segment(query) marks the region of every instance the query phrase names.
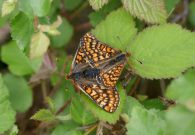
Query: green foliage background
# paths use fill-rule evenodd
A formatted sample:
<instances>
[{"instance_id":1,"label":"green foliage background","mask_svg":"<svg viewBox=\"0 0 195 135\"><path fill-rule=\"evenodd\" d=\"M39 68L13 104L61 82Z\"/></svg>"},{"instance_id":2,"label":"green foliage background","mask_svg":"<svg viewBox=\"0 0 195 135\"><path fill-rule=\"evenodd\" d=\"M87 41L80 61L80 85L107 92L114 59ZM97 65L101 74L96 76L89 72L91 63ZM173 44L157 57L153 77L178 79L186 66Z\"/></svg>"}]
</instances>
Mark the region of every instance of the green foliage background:
<instances>
[{"instance_id":1,"label":"green foliage background","mask_svg":"<svg viewBox=\"0 0 195 135\"><path fill-rule=\"evenodd\" d=\"M195 27L195 1L181 0L92 0L86 1L82 0L0 0L0 12L1 10L0 25L0 62L0 134L7 134L11 135L36 133L37 134L66 135L81 135L110 134L117 133L121 135L125 134L130 135L193 135L195 132L195 35L194 31ZM120 105L115 113L108 113L101 109L84 94L77 92L73 84L64 77L70 72L72 60L79 43L79 38L90 30L100 41L131 55L127 59L126 71L121 76L123 79L130 71L132 79L128 82L128 78L124 79L118 82L117 86L120 96ZM149 80L152 82L152 86L145 89L151 89L150 92L143 91L142 86L146 87ZM157 91L155 82L159 82L161 87L161 92ZM128 83L126 87L122 86L124 80ZM151 98L152 93L158 93Z\"/></svg>"}]
</instances>

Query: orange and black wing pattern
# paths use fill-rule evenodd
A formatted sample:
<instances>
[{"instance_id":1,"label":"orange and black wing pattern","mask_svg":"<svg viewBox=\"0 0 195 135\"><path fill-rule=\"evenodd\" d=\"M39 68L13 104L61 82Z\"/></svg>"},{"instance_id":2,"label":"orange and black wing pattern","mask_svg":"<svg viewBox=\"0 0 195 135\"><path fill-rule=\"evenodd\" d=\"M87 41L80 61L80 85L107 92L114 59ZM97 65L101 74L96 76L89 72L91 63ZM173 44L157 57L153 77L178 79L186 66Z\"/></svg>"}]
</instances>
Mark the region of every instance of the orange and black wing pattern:
<instances>
[{"instance_id":1,"label":"orange and black wing pattern","mask_svg":"<svg viewBox=\"0 0 195 135\"><path fill-rule=\"evenodd\" d=\"M83 51L91 64L95 67L98 67L100 62L104 61L111 58L117 54L121 52L121 51L114 49L96 39L94 35L90 33L86 33L81 39L80 41L80 45L81 45L80 49L81 53Z\"/></svg>"},{"instance_id":2,"label":"orange and black wing pattern","mask_svg":"<svg viewBox=\"0 0 195 135\"><path fill-rule=\"evenodd\" d=\"M119 96L118 92L117 92L115 87L113 88L108 88L97 85L99 84L94 83L92 84L79 84L80 89L89 97L100 107L106 111L112 113L113 111L114 113L117 108L119 104Z\"/></svg>"},{"instance_id":3,"label":"orange and black wing pattern","mask_svg":"<svg viewBox=\"0 0 195 135\"><path fill-rule=\"evenodd\" d=\"M104 69L100 74L100 76L104 85L104 86L109 87L115 87L118 80L124 67L124 63L120 63L122 64L119 64L115 66L114 67L109 69L109 70L105 72Z\"/></svg>"},{"instance_id":4,"label":"orange and black wing pattern","mask_svg":"<svg viewBox=\"0 0 195 135\"><path fill-rule=\"evenodd\" d=\"M108 112L115 112L119 104L119 95L117 90L116 89L116 84L123 69L125 64L125 59L126 61L125 55L121 53L121 51L112 48L96 39L91 33L87 33L81 38L80 43L80 45L77 50L72 66L72 73L77 74L77 78L71 78L73 79L75 84L91 99L99 106ZM97 75L94 71L94 69L96 69L100 71ZM84 72L86 71L91 71L89 72ZM86 76L86 73L88 77L84 77Z\"/></svg>"}]
</instances>

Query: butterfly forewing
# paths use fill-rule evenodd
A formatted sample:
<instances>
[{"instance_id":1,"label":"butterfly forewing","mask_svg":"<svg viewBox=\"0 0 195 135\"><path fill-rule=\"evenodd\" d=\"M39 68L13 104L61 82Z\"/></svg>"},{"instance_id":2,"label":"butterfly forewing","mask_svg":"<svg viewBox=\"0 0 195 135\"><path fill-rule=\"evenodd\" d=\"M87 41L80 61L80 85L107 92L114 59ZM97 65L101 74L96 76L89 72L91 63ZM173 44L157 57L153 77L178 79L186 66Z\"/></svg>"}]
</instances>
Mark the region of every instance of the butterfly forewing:
<instances>
[{"instance_id":1,"label":"butterfly forewing","mask_svg":"<svg viewBox=\"0 0 195 135\"><path fill-rule=\"evenodd\" d=\"M98 40L90 33L86 33L81 39L80 43L81 45L81 47L83 51L86 55L86 56L91 64L95 67L98 67L99 66L101 62L105 62L107 60L111 58L117 54L121 52L118 50L116 50L110 47L104 43L103 43Z\"/></svg>"}]
</instances>

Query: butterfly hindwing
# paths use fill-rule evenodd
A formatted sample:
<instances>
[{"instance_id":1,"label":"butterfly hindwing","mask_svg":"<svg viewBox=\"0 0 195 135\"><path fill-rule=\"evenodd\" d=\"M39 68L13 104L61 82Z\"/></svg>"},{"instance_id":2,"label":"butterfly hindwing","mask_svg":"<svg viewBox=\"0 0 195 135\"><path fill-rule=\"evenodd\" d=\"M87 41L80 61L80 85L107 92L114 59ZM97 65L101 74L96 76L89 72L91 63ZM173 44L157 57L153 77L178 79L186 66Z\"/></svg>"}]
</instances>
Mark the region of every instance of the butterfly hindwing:
<instances>
[{"instance_id":1,"label":"butterfly hindwing","mask_svg":"<svg viewBox=\"0 0 195 135\"><path fill-rule=\"evenodd\" d=\"M105 72L106 71L102 71L102 73L100 73L100 76L102 81L104 85L104 86L109 87L115 87L118 80L120 76L121 72L122 71L124 67L124 63L120 63L122 64L119 64L115 66L114 66Z\"/></svg>"},{"instance_id":2,"label":"butterfly hindwing","mask_svg":"<svg viewBox=\"0 0 195 135\"><path fill-rule=\"evenodd\" d=\"M99 84L94 83L92 84L78 84L78 87L89 97L100 107L106 111L109 112L114 112L117 108L119 104L119 96L118 92L117 92L115 87L111 88L108 88L97 85Z\"/></svg>"}]
</instances>

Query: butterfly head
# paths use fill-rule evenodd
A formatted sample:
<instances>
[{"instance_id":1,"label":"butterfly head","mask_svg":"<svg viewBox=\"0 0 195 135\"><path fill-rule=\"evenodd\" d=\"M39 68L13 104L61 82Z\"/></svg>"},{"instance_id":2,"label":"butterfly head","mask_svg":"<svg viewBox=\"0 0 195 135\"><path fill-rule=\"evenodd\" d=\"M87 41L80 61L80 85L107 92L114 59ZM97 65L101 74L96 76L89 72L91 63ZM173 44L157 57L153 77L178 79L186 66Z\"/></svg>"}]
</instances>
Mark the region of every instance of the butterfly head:
<instances>
[{"instance_id":1,"label":"butterfly head","mask_svg":"<svg viewBox=\"0 0 195 135\"><path fill-rule=\"evenodd\" d=\"M81 73L77 72L76 73L72 73L66 76L67 79L78 80L79 80L80 76L81 78Z\"/></svg>"}]
</instances>

